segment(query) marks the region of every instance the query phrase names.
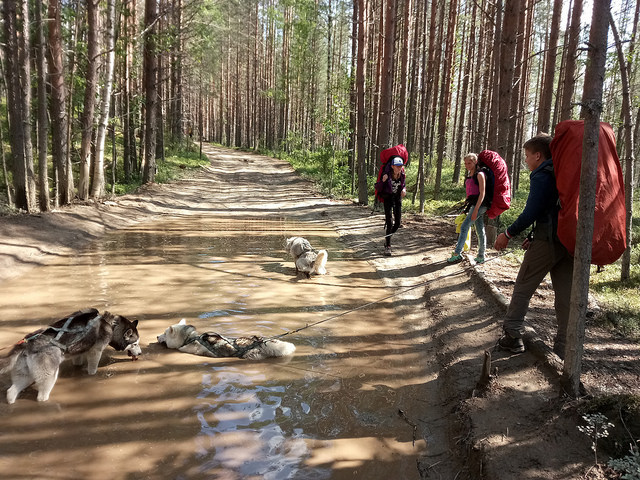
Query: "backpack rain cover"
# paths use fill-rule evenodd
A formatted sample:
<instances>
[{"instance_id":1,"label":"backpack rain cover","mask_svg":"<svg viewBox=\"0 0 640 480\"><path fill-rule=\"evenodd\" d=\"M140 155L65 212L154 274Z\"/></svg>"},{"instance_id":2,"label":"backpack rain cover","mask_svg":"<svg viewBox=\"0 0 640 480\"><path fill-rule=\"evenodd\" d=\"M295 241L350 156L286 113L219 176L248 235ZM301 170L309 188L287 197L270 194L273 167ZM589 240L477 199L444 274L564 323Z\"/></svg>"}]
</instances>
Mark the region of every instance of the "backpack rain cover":
<instances>
[{"instance_id":1,"label":"backpack rain cover","mask_svg":"<svg viewBox=\"0 0 640 480\"><path fill-rule=\"evenodd\" d=\"M490 150L484 150L478 154L478 164L482 163L492 171L494 175L494 181L492 201L487 212L488 218L493 219L510 208L511 197L510 186L510 181L506 163L498 153Z\"/></svg>"},{"instance_id":2,"label":"backpack rain cover","mask_svg":"<svg viewBox=\"0 0 640 480\"><path fill-rule=\"evenodd\" d=\"M408 160L408 152L405 146L401 144L398 145L382 150L380 154L381 166L380 166L377 178L377 182L381 181L385 168L389 160L397 155L403 159L404 165L406 165ZM380 202L384 202L380 195L378 191L375 191L375 198Z\"/></svg>"},{"instance_id":3,"label":"backpack rain cover","mask_svg":"<svg viewBox=\"0 0 640 480\"><path fill-rule=\"evenodd\" d=\"M615 262L622 254L626 248L626 214L624 184L620 162L617 154L614 133L609 123L600 122L596 193L591 264L604 265ZM575 250L583 143L584 121L562 121L556 126L554 137L550 145L561 209L559 210L557 236L572 256Z\"/></svg>"}]
</instances>

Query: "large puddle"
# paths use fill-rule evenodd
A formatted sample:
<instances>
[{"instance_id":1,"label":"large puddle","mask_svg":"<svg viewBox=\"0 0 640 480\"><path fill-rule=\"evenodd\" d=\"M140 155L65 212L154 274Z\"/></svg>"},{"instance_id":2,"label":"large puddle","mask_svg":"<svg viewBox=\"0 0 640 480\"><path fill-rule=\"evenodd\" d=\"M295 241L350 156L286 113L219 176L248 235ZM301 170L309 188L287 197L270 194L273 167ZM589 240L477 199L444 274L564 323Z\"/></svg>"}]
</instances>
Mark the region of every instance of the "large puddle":
<instances>
[{"instance_id":1,"label":"large puddle","mask_svg":"<svg viewBox=\"0 0 640 480\"><path fill-rule=\"evenodd\" d=\"M389 296L371 265L343 247L333 230L322 224L298 224L285 218L213 215L187 215L176 217L168 216L105 236L100 243L76 257L62 258L0 286L0 348L13 344L30 331L81 308L90 306L139 320L143 356L135 363L108 346L96 376L88 376L66 361L48 402L37 403L33 389L27 389L11 407L0 399L0 470L3 478L99 478L122 479L149 478L283 479L386 478L419 478L415 460L426 452L425 425L413 428L410 418L417 418L426 392L425 354L386 300L357 310L350 310ZM202 331L215 331L231 337L247 334L273 336L300 329L284 337L298 347L292 358L253 361L230 358L212 359L169 350L156 343L156 336L182 318ZM328 275L309 279L295 276L293 264L283 249L286 236L303 235L316 247L329 250ZM10 380L5 374L0 379L3 397Z\"/></svg>"}]
</instances>

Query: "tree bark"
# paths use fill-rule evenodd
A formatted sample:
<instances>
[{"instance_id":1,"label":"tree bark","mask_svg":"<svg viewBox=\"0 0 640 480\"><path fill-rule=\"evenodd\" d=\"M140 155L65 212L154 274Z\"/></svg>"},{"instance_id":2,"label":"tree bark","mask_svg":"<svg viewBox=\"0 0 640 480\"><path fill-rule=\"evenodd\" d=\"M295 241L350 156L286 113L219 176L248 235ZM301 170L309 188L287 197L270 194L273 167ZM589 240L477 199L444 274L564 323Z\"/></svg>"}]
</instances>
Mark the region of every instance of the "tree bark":
<instances>
[{"instance_id":1,"label":"tree bark","mask_svg":"<svg viewBox=\"0 0 640 480\"><path fill-rule=\"evenodd\" d=\"M610 0L594 0L592 21L590 30L589 47L582 102L582 115L585 120L580 185L580 200L578 210L578 225L577 229L570 313L568 322L567 341L563 374L563 382L568 393L576 398L580 393L580 379L583 348L586 310L588 302L590 267L592 246L595 199L600 121L606 60L608 25Z\"/></svg>"},{"instance_id":2,"label":"tree bark","mask_svg":"<svg viewBox=\"0 0 640 480\"><path fill-rule=\"evenodd\" d=\"M368 205L367 179L366 158L366 143L365 106L365 66L367 50L365 42L366 36L365 34L366 16L365 0L357 0L357 9L358 29L357 40L358 44L357 51L356 82L357 114L357 147L358 199L360 204Z\"/></svg>"},{"instance_id":3,"label":"tree bark","mask_svg":"<svg viewBox=\"0 0 640 480\"><path fill-rule=\"evenodd\" d=\"M38 84L37 83L38 110L38 167L39 189L39 206L41 211L46 211L50 210L50 203L48 173L48 125L47 104L46 77L47 73L45 55L46 57L46 49L44 37L44 27L42 19L42 6L41 2L37 2L35 6L36 48L36 64Z\"/></svg>"},{"instance_id":4,"label":"tree bark","mask_svg":"<svg viewBox=\"0 0 640 480\"><path fill-rule=\"evenodd\" d=\"M115 0L107 0L106 23L106 40L105 44L106 54L105 75L103 79L99 116L97 127L96 143L95 150L95 158L93 164L93 180L91 188L91 197L99 199L104 197L105 193L105 186L104 163L106 137L109 118L110 106L112 100L113 78L115 63Z\"/></svg>"},{"instance_id":5,"label":"tree bark","mask_svg":"<svg viewBox=\"0 0 640 480\"><path fill-rule=\"evenodd\" d=\"M457 0L451 0L448 18L447 35L446 40L441 84L439 110L440 113L438 125L437 159L436 176L434 190L434 199L438 200L441 186L443 162L445 153L445 145L450 102L453 62L455 53L454 46L457 17Z\"/></svg>"},{"instance_id":6,"label":"tree bark","mask_svg":"<svg viewBox=\"0 0 640 480\"><path fill-rule=\"evenodd\" d=\"M16 2L10 1L4 1L2 5L4 36L4 47L6 62L7 107L9 124L9 139L13 161L13 180L15 207L29 211L27 188L25 156L25 146L24 113L21 100L21 84L19 64L18 26Z\"/></svg>"},{"instance_id":7,"label":"tree bark","mask_svg":"<svg viewBox=\"0 0 640 480\"><path fill-rule=\"evenodd\" d=\"M619 62L622 88L622 114L624 122L624 142L625 188L626 224L627 247L622 257L621 264L621 280L626 281L630 279L630 273L632 238L633 208L634 182L634 150L633 152L634 138L633 119L631 113L631 101L629 75L632 70L631 65L632 53L626 58L622 48L622 44L611 12L609 12L609 21L614 38ZM631 44L628 49L633 53L633 44ZM634 39L632 35L632 43Z\"/></svg>"},{"instance_id":8,"label":"tree bark","mask_svg":"<svg viewBox=\"0 0 640 480\"><path fill-rule=\"evenodd\" d=\"M81 117L81 137L80 160L78 191L78 197L83 200L88 198L90 187L91 157L91 149L94 130L94 116L96 99L97 83L97 73L99 60L98 45L99 47L98 30L98 8L99 0L87 0L86 4L87 18L87 62L85 78L84 107Z\"/></svg>"},{"instance_id":9,"label":"tree bark","mask_svg":"<svg viewBox=\"0 0 640 480\"><path fill-rule=\"evenodd\" d=\"M519 22L514 20L519 18L521 0L507 0L505 4L505 11L502 32L500 68L499 95L498 103L499 107L498 114L498 134L496 144L496 150L503 158L507 158L506 154L511 131L515 126L512 115L516 107L511 105L516 52Z\"/></svg>"},{"instance_id":10,"label":"tree bark","mask_svg":"<svg viewBox=\"0 0 640 480\"><path fill-rule=\"evenodd\" d=\"M145 131L144 146L145 150L144 154L143 183L153 183L155 179L156 169L156 140L157 126L156 122L158 98L157 80L158 76L157 69L157 55L155 38L156 34L157 10L157 4L155 0L145 0L145 13L144 56L145 90Z\"/></svg>"},{"instance_id":11,"label":"tree bark","mask_svg":"<svg viewBox=\"0 0 640 480\"><path fill-rule=\"evenodd\" d=\"M538 110L538 117L537 128L539 132L550 132L550 127L552 99L554 91L554 85L556 65L557 47L559 32L559 26L562 8L562 0L554 0L554 5L545 62L545 68L543 78L543 83L540 100L540 106Z\"/></svg>"},{"instance_id":12,"label":"tree bark","mask_svg":"<svg viewBox=\"0 0 640 480\"><path fill-rule=\"evenodd\" d=\"M65 205L72 201L74 187L73 174L67 153L69 146L67 140L68 116L66 110L67 89L64 78L63 48L61 24L61 5L59 0L49 0L48 12L49 40L48 49L49 75L49 81L51 92L50 106L51 126L52 159L57 172L59 204Z\"/></svg>"},{"instance_id":13,"label":"tree bark","mask_svg":"<svg viewBox=\"0 0 640 480\"><path fill-rule=\"evenodd\" d=\"M572 119L574 86L578 52L577 52L581 26L580 24L583 8L583 0L574 0L572 12L571 23L569 29L569 37L565 55L565 65L564 80L562 88L562 102L559 115L560 121Z\"/></svg>"}]
</instances>

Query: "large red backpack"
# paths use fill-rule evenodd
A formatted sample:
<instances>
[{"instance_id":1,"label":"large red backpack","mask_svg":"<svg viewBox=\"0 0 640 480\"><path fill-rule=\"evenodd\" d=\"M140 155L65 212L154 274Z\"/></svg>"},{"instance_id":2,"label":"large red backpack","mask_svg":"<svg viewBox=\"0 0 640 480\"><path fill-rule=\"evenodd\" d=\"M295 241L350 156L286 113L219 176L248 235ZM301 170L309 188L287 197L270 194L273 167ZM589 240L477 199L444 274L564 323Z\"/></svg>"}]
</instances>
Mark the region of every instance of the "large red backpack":
<instances>
[{"instance_id":1,"label":"large red backpack","mask_svg":"<svg viewBox=\"0 0 640 480\"><path fill-rule=\"evenodd\" d=\"M498 153L490 150L484 150L478 154L478 164L482 164L487 167L493 172L494 180L492 200L491 204L487 212L488 217L491 219L495 218L502 213L510 208L511 197L510 182L506 163Z\"/></svg>"},{"instance_id":2,"label":"large red backpack","mask_svg":"<svg viewBox=\"0 0 640 480\"><path fill-rule=\"evenodd\" d=\"M380 156L381 164L379 168L377 179L377 183L381 181L385 168L389 160L394 157L398 156L402 158L405 165L407 164L408 158L408 152L405 146L400 144L381 151ZM375 190L375 197L379 202L383 202L383 199L380 194L381 193Z\"/></svg>"},{"instance_id":3,"label":"large red backpack","mask_svg":"<svg viewBox=\"0 0 640 480\"><path fill-rule=\"evenodd\" d=\"M608 123L600 122L596 192L596 205L594 215L594 225L591 264L604 265L615 262L622 254L626 248L626 214L624 184L613 131ZM575 250L582 155L583 148L584 121L561 121L555 128L554 137L550 145L561 208L558 215L557 236L572 256Z\"/></svg>"}]
</instances>

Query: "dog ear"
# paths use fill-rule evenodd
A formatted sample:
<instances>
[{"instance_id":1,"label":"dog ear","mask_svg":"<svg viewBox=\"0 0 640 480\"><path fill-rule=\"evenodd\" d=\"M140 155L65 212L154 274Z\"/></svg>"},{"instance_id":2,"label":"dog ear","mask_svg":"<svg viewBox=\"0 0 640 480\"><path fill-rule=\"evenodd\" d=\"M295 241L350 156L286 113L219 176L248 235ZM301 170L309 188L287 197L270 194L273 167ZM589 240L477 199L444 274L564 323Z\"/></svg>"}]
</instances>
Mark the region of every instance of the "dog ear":
<instances>
[{"instance_id":1,"label":"dog ear","mask_svg":"<svg viewBox=\"0 0 640 480\"><path fill-rule=\"evenodd\" d=\"M134 320L132 323L132 327L135 328L137 328L138 322L138 320Z\"/></svg>"},{"instance_id":2,"label":"dog ear","mask_svg":"<svg viewBox=\"0 0 640 480\"><path fill-rule=\"evenodd\" d=\"M186 319L183 318L178 324L179 325L186 325Z\"/></svg>"}]
</instances>

